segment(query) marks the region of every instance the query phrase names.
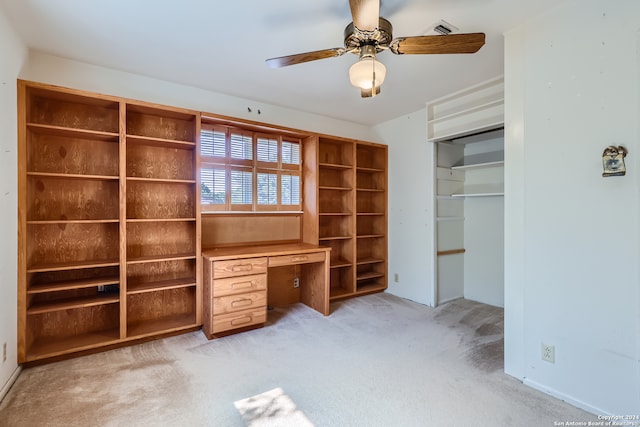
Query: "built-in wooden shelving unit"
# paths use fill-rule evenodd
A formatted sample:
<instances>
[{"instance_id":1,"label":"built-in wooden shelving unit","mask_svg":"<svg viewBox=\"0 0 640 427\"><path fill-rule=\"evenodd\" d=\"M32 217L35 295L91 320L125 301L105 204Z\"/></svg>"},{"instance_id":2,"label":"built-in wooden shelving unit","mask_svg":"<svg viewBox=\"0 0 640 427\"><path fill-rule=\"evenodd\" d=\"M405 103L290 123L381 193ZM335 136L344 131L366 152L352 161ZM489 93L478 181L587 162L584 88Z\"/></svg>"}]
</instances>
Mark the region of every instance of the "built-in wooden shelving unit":
<instances>
[{"instance_id":1,"label":"built-in wooden shelving unit","mask_svg":"<svg viewBox=\"0 0 640 427\"><path fill-rule=\"evenodd\" d=\"M331 299L339 299L384 290L387 286L387 201L386 188L387 146L327 137L319 137L305 143L305 185L315 193L306 195L305 222L316 226L307 225L304 240L309 243L317 243L331 248Z\"/></svg>"},{"instance_id":2,"label":"built-in wooden shelving unit","mask_svg":"<svg viewBox=\"0 0 640 427\"><path fill-rule=\"evenodd\" d=\"M19 81L19 363L29 362L119 343L136 338L196 327L201 323L201 286L197 136L200 130L198 113L39 84Z\"/></svg>"}]
</instances>

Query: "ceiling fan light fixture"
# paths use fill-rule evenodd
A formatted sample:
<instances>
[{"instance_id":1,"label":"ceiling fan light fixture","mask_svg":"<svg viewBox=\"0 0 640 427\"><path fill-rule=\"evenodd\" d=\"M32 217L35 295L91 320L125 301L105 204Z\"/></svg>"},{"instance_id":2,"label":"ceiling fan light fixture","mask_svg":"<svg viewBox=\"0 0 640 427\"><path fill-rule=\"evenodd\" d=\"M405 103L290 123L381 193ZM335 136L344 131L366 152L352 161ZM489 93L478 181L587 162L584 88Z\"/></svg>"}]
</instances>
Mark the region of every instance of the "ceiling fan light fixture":
<instances>
[{"instance_id":1,"label":"ceiling fan light fixture","mask_svg":"<svg viewBox=\"0 0 640 427\"><path fill-rule=\"evenodd\" d=\"M370 90L374 87L379 88L382 84L386 76L386 67L380 62L373 57L364 57L350 67L349 72L350 81L352 85L363 90Z\"/></svg>"}]
</instances>

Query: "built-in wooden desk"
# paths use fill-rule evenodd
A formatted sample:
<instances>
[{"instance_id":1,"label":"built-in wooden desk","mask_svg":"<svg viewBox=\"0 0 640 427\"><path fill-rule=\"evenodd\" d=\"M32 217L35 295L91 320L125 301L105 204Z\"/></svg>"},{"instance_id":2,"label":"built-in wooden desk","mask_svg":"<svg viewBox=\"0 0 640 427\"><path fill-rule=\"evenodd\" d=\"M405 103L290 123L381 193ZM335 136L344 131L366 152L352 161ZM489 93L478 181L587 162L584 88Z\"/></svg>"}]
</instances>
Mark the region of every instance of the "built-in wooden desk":
<instances>
[{"instance_id":1,"label":"built-in wooden desk","mask_svg":"<svg viewBox=\"0 0 640 427\"><path fill-rule=\"evenodd\" d=\"M330 248L301 243L283 244L218 248L203 251L204 265L204 308L203 331L210 340L219 334L227 334L231 331L239 331L252 327L260 326L266 322L267 296L267 282L268 268L292 265L302 265L300 279L300 301L324 315L329 315L330 281Z\"/></svg>"}]
</instances>

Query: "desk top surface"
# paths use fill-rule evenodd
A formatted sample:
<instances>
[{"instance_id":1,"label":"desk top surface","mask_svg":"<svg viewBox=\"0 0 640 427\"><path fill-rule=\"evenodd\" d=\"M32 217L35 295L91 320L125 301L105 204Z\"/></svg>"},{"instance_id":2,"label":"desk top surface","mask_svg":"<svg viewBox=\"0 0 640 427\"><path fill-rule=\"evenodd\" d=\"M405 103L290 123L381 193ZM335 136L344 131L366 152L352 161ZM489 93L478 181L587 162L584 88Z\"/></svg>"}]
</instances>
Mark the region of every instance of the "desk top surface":
<instances>
[{"instance_id":1,"label":"desk top surface","mask_svg":"<svg viewBox=\"0 0 640 427\"><path fill-rule=\"evenodd\" d=\"M313 253L317 252L330 251L332 248L303 243L292 243L290 244L280 244L258 245L239 246L208 249L202 251L202 255L209 260L214 261L219 260L245 258L268 256L288 255L306 253Z\"/></svg>"}]
</instances>

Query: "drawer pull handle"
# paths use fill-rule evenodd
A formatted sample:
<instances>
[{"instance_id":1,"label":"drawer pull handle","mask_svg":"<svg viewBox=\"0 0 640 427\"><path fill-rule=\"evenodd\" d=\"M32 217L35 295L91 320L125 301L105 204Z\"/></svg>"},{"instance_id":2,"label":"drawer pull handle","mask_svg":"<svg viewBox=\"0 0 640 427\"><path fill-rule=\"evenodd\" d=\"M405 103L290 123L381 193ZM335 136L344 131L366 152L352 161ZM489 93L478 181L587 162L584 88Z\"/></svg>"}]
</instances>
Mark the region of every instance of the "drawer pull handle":
<instances>
[{"instance_id":1,"label":"drawer pull handle","mask_svg":"<svg viewBox=\"0 0 640 427\"><path fill-rule=\"evenodd\" d=\"M240 325L244 324L249 323L252 321L252 318L248 316L246 316L244 317L231 320L231 325L234 326Z\"/></svg>"},{"instance_id":2,"label":"drawer pull handle","mask_svg":"<svg viewBox=\"0 0 640 427\"><path fill-rule=\"evenodd\" d=\"M231 267L232 272L238 272L247 271L251 271L252 269L252 264L241 264L239 265L235 265Z\"/></svg>"},{"instance_id":3,"label":"drawer pull handle","mask_svg":"<svg viewBox=\"0 0 640 427\"><path fill-rule=\"evenodd\" d=\"M305 261L309 258L306 256L293 256L292 259L294 261Z\"/></svg>"},{"instance_id":4,"label":"drawer pull handle","mask_svg":"<svg viewBox=\"0 0 640 427\"><path fill-rule=\"evenodd\" d=\"M252 304L252 300L248 299L242 299L240 300L235 300L231 302L231 306L234 308L247 306Z\"/></svg>"},{"instance_id":5,"label":"drawer pull handle","mask_svg":"<svg viewBox=\"0 0 640 427\"><path fill-rule=\"evenodd\" d=\"M255 285L255 281L244 281L242 282L238 282L232 283L231 288L234 289L244 289L253 287Z\"/></svg>"}]
</instances>

